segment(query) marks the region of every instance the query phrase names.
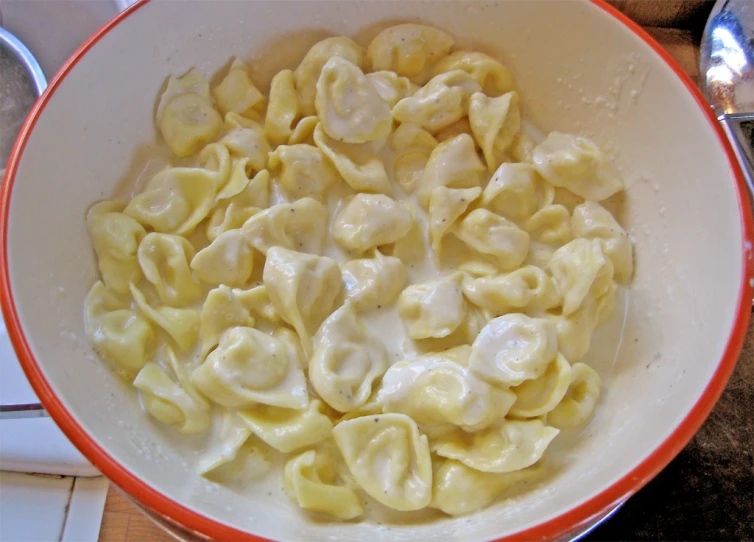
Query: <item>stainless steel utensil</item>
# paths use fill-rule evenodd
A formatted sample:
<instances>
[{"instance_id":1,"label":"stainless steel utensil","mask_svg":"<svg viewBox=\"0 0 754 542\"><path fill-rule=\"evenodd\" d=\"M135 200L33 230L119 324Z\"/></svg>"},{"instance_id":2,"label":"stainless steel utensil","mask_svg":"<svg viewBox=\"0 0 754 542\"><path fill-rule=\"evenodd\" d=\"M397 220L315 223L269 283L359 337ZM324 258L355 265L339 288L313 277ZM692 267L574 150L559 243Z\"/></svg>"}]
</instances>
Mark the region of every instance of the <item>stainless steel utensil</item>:
<instances>
[{"instance_id":1,"label":"stainless steel utensil","mask_svg":"<svg viewBox=\"0 0 754 542\"><path fill-rule=\"evenodd\" d=\"M754 195L754 0L718 0L712 10L702 38L700 57L700 74L704 79L701 85L707 99L713 108L734 149L744 172L750 193Z\"/></svg>"}]
</instances>

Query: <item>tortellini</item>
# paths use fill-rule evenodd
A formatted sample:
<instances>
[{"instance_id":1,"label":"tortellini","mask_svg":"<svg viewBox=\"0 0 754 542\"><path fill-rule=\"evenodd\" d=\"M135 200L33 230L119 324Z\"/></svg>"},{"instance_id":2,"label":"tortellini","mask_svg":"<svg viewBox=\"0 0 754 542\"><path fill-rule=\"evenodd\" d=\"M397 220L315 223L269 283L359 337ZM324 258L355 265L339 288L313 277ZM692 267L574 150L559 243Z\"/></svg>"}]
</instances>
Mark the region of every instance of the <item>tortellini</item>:
<instances>
[{"instance_id":1,"label":"tortellini","mask_svg":"<svg viewBox=\"0 0 754 542\"><path fill-rule=\"evenodd\" d=\"M239 411L239 415L246 425L262 440L270 446L282 452L287 453L316 444L329 437L332 431L333 425L329 417L322 412L322 402L313 399L305 410L297 410L264 405L258 405L252 408Z\"/></svg>"},{"instance_id":2,"label":"tortellini","mask_svg":"<svg viewBox=\"0 0 754 542\"><path fill-rule=\"evenodd\" d=\"M343 143L329 137L324 131L321 122L314 129L314 140L316 144L329 159L349 186L359 192L366 192L388 194L392 194L392 187L383 163L381 159L373 154L369 146Z\"/></svg>"},{"instance_id":3,"label":"tortellini","mask_svg":"<svg viewBox=\"0 0 754 542\"><path fill-rule=\"evenodd\" d=\"M564 397L547 415L547 422L553 426L562 429L572 429L585 425L593 416L599 399L601 383L599 375L591 368L583 363L575 363L572 368L572 378Z\"/></svg>"},{"instance_id":4,"label":"tortellini","mask_svg":"<svg viewBox=\"0 0 754 542\"><path fill-rule=\"evenodd\" d=\"M98 267L103 281L110 289L122 294L128 292L128 286L130 282L137 282L141 275L141 271L137 255L138 248L142 240L146 235L145 229L134 219L122 213L127 204L114 201L105 201L93 205L87 213L86 222L87 229L96 255Z\"/></svg>"},{"instance_id":5,"label":"tortellini","mask_svg":"<svg viewBox=\"0 0 754 542\"><path fill-rule=\"evenodd\" d=\"M455 233L467 246L484 257L495 262L501 270L510 270L519 267L523 262L529 249L530 239L529 235L514 223L485 209L481 208L474 210L464 217L456 228Z\"/></svg>"},{"instance_id":6,"label":"tortellini","mask_svg":"<svg viewBox=\"0 0 754 542\"><path fill-rule=\"evenodd\" d=\"M557 337L555 327L551 322L545 319L528 317L522 314L514 313L494 318L482 329L473 344L469 362L470 369L482 378L496 384L507 386L519 385L526 380L535 379L544 373L548 365L555 357L558 351Z\"/></svg>"},{"instance_id":7,"label":"tortellini","mask_svg":"<svg viewBox=\"0 0 754 542\"><path fill-rule=\"evenodd\" d=\"M459 274L454 274L440 279L410 286L403 291L398 300L398 309L406 327L408 334L412 339L441 338L449 335L460 326L466 315L467 308L461 289Z\"/></svg>"},{"instance_id":8,"label":"tortellini","mask_svg":"<svg viewBox=\"0 0 754 542\"><path fill-rule=\"evenodd\" d=\"M623 189L623 184L615 170L595 143L584 137L553 132L548 135L547 139L538 145L533 152L533 163L543 178L556 187L562 187L587 200L594 201L602 201Z\"/></svg>"},{"instance_id":9,"label":"tortellini","mask_svg":"<svg viewBox=\"0 0 754 542\"><path fill-rule=\"evenodd\" d=\"M344 37L331 37L323 40L312 46L293 74L296 88L300 101L301 115L306 116L315 115L315 98L317 90L317 85L322 69L331 58L338 57L343 59L360 68L363 64L364 53L362 48L351 39Z\"/></svg>"},{"instance_id":10,"label":"tortellini","mask_svg":"<svg viewBox=\"0 0 754 542\"><path fill-rule=\"evenodd\" d=\"M388 196L377 194L356 194L337 215L331 227L331 233L334 241L343 248L358 253L363 253L373 248L394 243L406 235L412 227L413 219L411 212L405 207Z\"/></svg>"},{"instance_id":11,"label":"tortellini","mask_svg":"<svg viewBox=\"0 0 754 542\"><path fill-rule=\"evenodd\" d=\"M357 311L367 311L392 304L400 293L405 285L407 277L405 266L399 258L382 255L379 250L375 250L374 258L365 258L352 260L343 265L341 269L346 296Z\"/></svg>"},{"instance_id":12,"label":"tortellini","mask_svg":"<svg viewBox=\"0 0 754 542\"><path fill-rule=\"evenodd\" d=\"M455 460L448 459L443 461L433 474L433 497L430 506L438 509L449 515L461 515L474 512L487 506L508 489L518 484L530 482L540 476L542 470L538 463L525 469L504 473L494 473L482 472L468 467L462 463Z\"/></svg>"},{"instance_id":13,"label":"tortellini","mask_svg":"<svg viewBox=\"0 0 754 542\"><path fill-rule=\"evenodd\" d=\"M193 382L201 393L218 404L230 408L248 407L258 403L279 407L295 409L304 409L309 403L305 377L297 361L292 355L287 345L275 337L249 327L233 327L225 332L221 337L218 348L211 352L202 364L193 371L191 377Z\"/></svg>"},{"instance_id":14,"label":"tortellini","mask_svg":"<svg viewBox=\"0 0 754 542\"><path fill-rule=\"evenodd\" d=\"M472 131L483 151L488 168L491 172L495 171L503 160L505 152L512 143L521 126L521 117L518 102L518 94L513 91L496 98L490 98L480 92L471 95L469 106L469 119Z\"/></svg>"},{"instance_id":15,"label":"tortellini","mask_svg":"<svg viewBox=\"0 0 754 542\"><path fill-rule=\"evenodd\" d=\"M273 247L268 252L263 274L263 278L269 297L281 318L295 329L301 339L305 353L312 354L312 337L327 316L332 313L343 288L341 273L336 262L329 258L295 252L281 247Z\"/></svg>"},{"instance_id":16,"label":"tortellini","mask_svg":"<svg viewBox=\"0 0 754 542\"><path fill-rule=\"evenodd\" d=\"M272 79L267 111L265 119L266 138L275 146L287 143L292 134L296 119L300 116L299 98L295 87L293 71L287 70L282 70Z\"/></svg>"},{"instance_id":17,"label":"tortellini","mask_svg":"<svg viewBox=\"0 0 754 542\"><path fill-rule=\"evenodd\" d=\"M317 450L309 450L289 460L286 464L284 472L284 481L286 490L294 501L303 509L326 514L342 520L350 520L364 513L364 506L356 492L349 487L335 484L336 473L332 465L333 460L330 455Z\"/></svg>"},{"instance_id":18,"label":"tortellini","mask_svg":"<svg viewBox=\"0 0 754 542\"><path fill-rule=\"evenodd\" d=\"M218 107L223 114L230 112L253 118L257 118L265 106L265 97L256 87L249 76L247 66L237 58L232 62L228 72L220 84L213 89L213 96Z\"/></svg>"},{"instance_id":19,"label":"tortellini","mask_svg":"<svg viewBox=\"0 0 754 542\"><path fill-rule=\"evenodd\" d=\"M475 151L473 140L468 134L462 134L452 139L441 143L433 150L427 163L417 183L417 196L419 201L424 207L428 206L432 194L437 187L443 186L449 188L472 188L480 186L482 181L481 174L485 168Z\"/></svg>"},{"instance_id":20,"label":"tortellini","mask_svg":"<svg viewBox=\"0 0 754 542\"><path fill-rule=\"evenodd\" d=\"M348 412L366 403L372 392L372 385L375 380L383 375L388 365L386 351L381 342L373 336L359 318L350 302L346 303L323 322L315 337L315 348L309 364L309 376L311 384L320 397L333 408L340 412Z\"/></svg>"},{"instance_id":21,"label":"tortellini","mask_svg":"<svg viewBox=\"0 0 754 542\"><path fill-rule=\"evenodd\" d=\"M209 406L206 400L196 393L191 394L171 378L165 370L155 363L148 363L139 372L134 380L133 385L142 392L142 396L146 410L162 423L175 426L181 433L190 434L197 434L205 432L210 425Z\"/></svg>"},{"instance_id":22,"label":"tortellini","mask_svg":"<svg viewBox=\"0 0 754 542\"><path fill-rule=\"evenodd\" d=\"M215 195L227 181L230 175L231 164L227 148L218 144L213 144L204 148L200 156L202 167L170 167L163 170L149 180L144 190L130 201L123 212L145 225L160 233L171 233L179 235L191 234L199 223L207 217L215 203Z\"/></svg>"},{"instance_id":23,"label":"tortellini","mask_svg":"<svg viewBox=\"0 0 754 542\"><path fill-rule=\"evenodd\" d=\"M510 391L491 385L478 377L465 366L446 353L435 353L396 363L391 366L383 377L377 400L388 410L408 415L424 430L447 426L455 426L469 432L484 429L504 417L517 397Z\"/></svg>"},{"instance_id":24,"label":"tortellini","mask_svg":"<svg viewBox=\"0 0 754 542\"><path fill-rule=\"evenodd\" d=\"M579 309L588 297L598 298L605 293L612 283L613 273L613 265L603 252L602 246L598 240L576 239L557 250L552 257L549 264L551 274L558 288L563 294L563 315L567 316Z\"/></svg>"},{"instance_id":25,"label":"tortellini","mask_svg":"<svg viewBox=\"0 0 754 542\"><path fill-rule=\"evenodd\" d=\"M338 141L348 143L364 143L386 137L390 133L392 126L392 118L390 109L377 92L373 85L359 68L341 57L334 56L323 66L317 85L315 107L323 129L328 136Z\"/></svg>"},{"instance_id":26,"label":"tortellini","mask_svg":"<svg viewBox=\"0 0 754 542\"><path fill-rule=\"evenodd\" d=\"M418 83L423 84L429 68L436 63L448 53L454 44L454 39L447 33L432 27L416 24L399 24L385 29L372 40L367 50L367 59L373 71L386 70L392 71L401 76L412 78Z\"/></svg>"},{"instance_id":27,"label":"tortellini","mask_svg":"<svg viewBox=\"0 0 754 542\"><path fill-rule=\"evenodd\" d=\"M559 430L552 427L545 426L541 420L505 420L498 425L474 434L458 432L439 438L434 451L439 456L454 459L475 470L492 473L507 473L521 470L539 461L552 440L557 436Z\"/></svg>"},{"instance_id":28,"label":"tortellini","mask_svg":"<svg viewBox=\"0 0 754 542\"><path fill-rule=\"evenodd\" d=\"M278 246L302 252L313 254L322 254L327 231L328 211L320 202L311 198L302 198L290 204L281 204L273 206L251 217L241 228L241 236L252 246L262 254L266 254L273 247Z\"/></svg>"},{"instance_id":29,"label":"tortellini","mask_svg":"<svg viewBox=\"0 0 754 542\"><path fill-rule=\"evenodd\" d=\"M427 506L432 499L432 467L427 437L419 432L417 425L410 417L400 414L389 413L380 415L366 416L339 423L333 431L335 441L351 473L362 489L377 501L391 508L402 511L418 510Z\"/></svg>"},{"instance_id":30,"label":"tortellini","mask_svg":"<svg viewBox=\"0 0 754 542\"><path fill-rule=\"evenodd\" d=\"M175 161L143 180L125 201L109 200L92 205L85 220L100 273L85 302L85 329L95 350L132 386L146 415L201 452L195 469L209 481L243 492L267 474L281 476L288 497L315 520L371 521L427 508L449 515L469 514L511 495L508 488L533 482L551 465L544 453L560 430L577 431L591 420L600 400L601 376L584 364L595 330L613 316L622 286L633 276L633 246L619 220L623 183L600 149L585 137L554 132L543 140L536 127L526 124L513 75L498 59L472 50L453 50L453 38L442 30L408 22L380 31L366 49L347 37L328 37L313 45L296 68L274 72L268 92L251 79L270 66L247 66L234 56L212 86L197 68L169 80L155 111L156 133Z\"/></svg>"},{"instance_id":31,"label":"tortellini","mask_svg":"<svg viewBox=\"0 0 754 542\"><path fill-rule=\"evenodd\" d=\"M481 308L489 311L492 315L497 316L512 312L535 313L543 312L558 305L561 300L560 293L554 282L543 270L533 266L525 266L509 273L497 275L466 279L463 283L463 294L472 303Z\"/></svg>"},{"instance_id":32,"label":"tortellini","mask_svg":"<svg viewBox=\"0 0 754 542\"><path fill-rule=\"evenodd\" d=\"M135 303L144 317L165 331L175 342L181 351L189 350L198 339L200 326L200 316L197 310L186 308L175 308L164 305L155 308L151 306L143 293L131 283L130 290Z\"/></svg>"},{"instance_id":33,"label":"tortellini","mask_svg":"<svg viewBox=\"0 0 754 542\"><path fill-rule=\"evenodd\" d=\"M182 77L178 78L171 76L168 81L167 87L160 100L157 111L157 124L163 138L172 152L179 157L187 156L198 150L201 146L214 140L222 129L222 118L211 102L208 82L198 70L192 69Z\"/></svg>"},{"instance_id":34,"label":"tortellini","mask_svg":"<svg viewBox=\"0 0 754 542\"><path fill-rule=\"evenodd\" d=\"M406 123L399 126L392 134L390 142L390 147L394 154L394 160L393 167L395 180L405 193L413 193L428 161L431 153L438 144L437 140L428 132L417 125Z\"/></svg>"},{"instance_id":35,"label":"tortellini","mask_svg":"<svg viewBox=\"0 0 754 542\"><path fill-rule=\"evenodd\" d=\"M392 114L393 118L402 123L412 123L420 125L431 133L435 133L459 120L469 113L469 102L472 94L479 92L481 88L474 78L465 72L458 70L435 76L429 83L420 89L412 96L402 99L393 107Z\"/></svg>"},{"instance_id":36,"label":"tortellini","mask_svg":"<svg viewBox=\"0 0 754 542\"><path fill-rule=\"evenodd\" d=\"M633 262L632 245L627 233L607 210L596 202L589 201L577 206L574 210L571 222L574 236L589 239L600 239L604 254L611 260L614 270L614 276L617 282L625 284L630 280L633 272Z\"/></svg>"},{"instance_id":37,"label":"tortellini","mask_svg":"<svg viewBox=\"0 0 754 542\"><path fill-rule=\"evenodd\" d=\"M277 180L289 196L294 200L309 197L325 202L327 192L329 188L339 182L341 176L319 148L306 144L289 145L280 145L269 157L269 170L273 172L280 171Z\"/></svg>"},{"instance_id":38,"label":"tortellini","mask_svg":"<svg viewBox=\"0 0 754 542\"><path fill-rule=\"evenodd\" d=\"M189 261L193 258L195 251L192 245L183 237L169 234L149 233L144 238L138 247L138 259L145 278L154 285L162 303L173 306L184 306L198 301L204 293L198 282L193 276L189 267Z\"/></svg>"},{"instance_id":39,"label":"tortellini","mask_svg":"<svg viewBox=\"0 0 754 542\"><path fill-rule=\"evenodd\" d=\"M509 92L515 89L515 81L509 70L498 61L483 53L463 50L454 52L436 64L434 71L435 75L456 70L463 70L472 76L480 86L485 95L495 97Z\"/></svg>"},{"instance_id":40,"label":"tortellini","mask_svg":"<svg viewBox=\"0 0 754 542\"><path fill-rule=\"evenodd\" d=\"M109 290L103 283L98 281L89 292L85 301L85 325L87 334L94 347L102 356L115 362L126 371L140 370L147 362L147 348L154 335L153 329L147 320L132 310L129 303L123 300L114 292Z\"/></svg>"},{"instance_id":41,"label":"tortellini","mask_svg":"<svg viewBox=\"0 0 754 542\"><path fill-rule=\"evenodd\" d=\"M485 188L482 197L482 205L494 212L513 221L524 221L544 206L552 203L554 196L554 190L541 180L535 168L529 164L517 163L503 163L497 170Z\"/></svg>"}]
</instances>

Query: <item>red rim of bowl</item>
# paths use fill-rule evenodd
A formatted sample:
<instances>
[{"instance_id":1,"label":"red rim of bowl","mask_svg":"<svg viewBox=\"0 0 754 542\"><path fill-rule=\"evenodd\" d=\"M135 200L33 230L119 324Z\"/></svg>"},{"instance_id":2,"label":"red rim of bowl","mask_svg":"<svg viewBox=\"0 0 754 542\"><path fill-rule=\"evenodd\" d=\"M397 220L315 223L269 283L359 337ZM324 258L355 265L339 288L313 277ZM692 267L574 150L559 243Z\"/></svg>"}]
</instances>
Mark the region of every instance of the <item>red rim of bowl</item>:
<instances>
[{"instance_id":1,"label":"red rim of bowl","mask_svg":"<svg viewBox=\"0 0 754 542\"><path fill-rule=\"evenodd\" d=\"M656 52L677 75L698 104L728 157L731 174L736 184L743 237L741 281L735 321L722 358L709 384L685 418L660 446L631 471L602 492L560 515L533 527L510 535L506 540L547 540L559 538L582 528L634 494L658 473L678 454L700 427L723 391L737 361L747 330L751 308L752 290L751 278L754 274L754 263L752 259L753 227L748 205L748 194L743 175L730 145L711 109L696 86L666 51L638 25L602 0L589 0L625 25ZM77 448L107 477L146 507L196 533L216 539L268 540L238 530L204 516L176 502L151 486L123 467L83 429L57 396L36 361L22 329L13 299L7 255L10 202L16 171L31 133L40 115L62 81L84 55L107 33L150 0L141 0L111 20L81 46L58 72L29 115L13 148L0 195L0 253L2 257L0 268L0 299L10 338L24 371L34 390L51 416Z\"/></svg>"}]
</instances>

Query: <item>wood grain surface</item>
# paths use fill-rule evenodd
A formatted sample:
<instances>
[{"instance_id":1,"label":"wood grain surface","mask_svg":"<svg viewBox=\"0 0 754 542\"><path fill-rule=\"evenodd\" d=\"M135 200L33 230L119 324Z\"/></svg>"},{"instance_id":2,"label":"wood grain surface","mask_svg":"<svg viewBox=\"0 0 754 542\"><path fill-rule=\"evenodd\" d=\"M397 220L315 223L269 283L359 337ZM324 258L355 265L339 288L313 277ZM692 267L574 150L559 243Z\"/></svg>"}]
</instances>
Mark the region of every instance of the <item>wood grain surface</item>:
<instances>
[{"instance_id":1,"label":"wood grain surface","mask_svg":"<svg viewBox=\"0 0 754 542\"><path fill-rule=\"evenodd\" d=\"M174 539L156 525L128 500L111 484L108 494L100 534L100 542L166 542ZM689 74L696 80L698 73L698 48L695 42L694 31L665 28L656 28L648 27L647 31L658 40ZM636 12L628 11L629 15L636 16L640 23L644 20L656 21L666 21L673 17L679 17L685 13L683 4L704 3L695 1L684 0L680 1L670 0L659 2L652 0L616 0L611 3L618 4L619 8L627 10L639 10L638 17Z\"/></svg>"}]
</instances>

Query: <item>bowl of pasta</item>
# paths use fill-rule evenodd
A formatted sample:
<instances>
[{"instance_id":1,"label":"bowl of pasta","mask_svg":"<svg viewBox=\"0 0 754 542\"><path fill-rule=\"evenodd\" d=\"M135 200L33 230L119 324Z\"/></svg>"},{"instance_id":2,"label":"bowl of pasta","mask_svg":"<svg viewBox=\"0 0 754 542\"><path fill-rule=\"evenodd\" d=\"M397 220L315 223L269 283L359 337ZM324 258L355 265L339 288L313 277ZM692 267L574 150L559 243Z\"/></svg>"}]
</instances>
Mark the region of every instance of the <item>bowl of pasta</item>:
<instances>
[{"instance_id":1,"label":"bowl of pasta","mask_svg":"<svg viewBox=\"0 0 754 542\"><path fill-rule=\"evenodd\" d=\"M152 514L199 537L221 539L324 540L419 540L560 539L578 534L638 490L674 457L697 430L724 387L741 347L751 305L751 219L741 173L712 114L691 82L650 37L603 2L213 2L184 4L143 0L124 12L88 41L59 73L32 112L12 153L0 199L0 271L3 315L25 371L48 412L93 464Z\"/></svg>"}]
</instances>

